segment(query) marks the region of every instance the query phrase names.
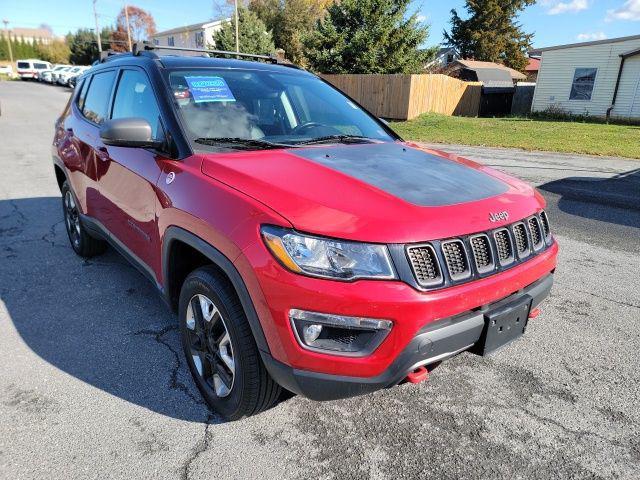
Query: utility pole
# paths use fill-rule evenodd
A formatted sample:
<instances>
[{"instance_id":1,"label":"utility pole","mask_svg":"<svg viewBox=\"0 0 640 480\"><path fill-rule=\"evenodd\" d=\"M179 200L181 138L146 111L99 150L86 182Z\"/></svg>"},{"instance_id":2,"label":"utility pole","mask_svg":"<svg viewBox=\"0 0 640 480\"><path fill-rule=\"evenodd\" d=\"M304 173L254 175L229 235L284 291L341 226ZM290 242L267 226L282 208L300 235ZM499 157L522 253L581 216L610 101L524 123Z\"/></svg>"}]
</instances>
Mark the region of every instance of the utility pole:
<instances>
[{"instance_id":1,"label":"utility pole","mask_svg":"<svg viewBox=\"0 0 640 480\"><path fill-rule=\"evenodd\" d=\"M239 53L240 52L239 47L239 27L238 6L238 0L234 0L235 10L235 32L236 48L236 52Z\"/></svg>"},{"instance_id":2,"label":"utility pole","mask_svg":"<svg viewBox=\"0 0 640 480\"><path fill-rule=\"evenodd\" d=\"M12 52L11 39L9 34L8 25L9 21L5 19L2 20L3 24L4 22L6 36L6 40L7 42L10 59L11 64L13 64L13 57Z\"/></svg>"},{"instance_id":3,"label":"utility pole","mask_svg":"<svg viewBox=\"0 0 640 480\"><path fill-rule=\"evenodd\" d=\"M129 51L132 52L132 45L130 28L129 21L128 10L128 6L129 5L125 4L125 15L127 26L127 33L128 41Z\"/></svg>"},{"instance_id":4,"label":"utility pole","mask_svg":"<svg viewBox=\"0 0 640 480\"><path fill-rule=\"evenodd\" d=\"M101 37L98 22L98 18L96 10L96 4L97 0L93 0L93 9L95 21L96 33L98 47L99 53L100 55L102 52Z\"/></svg>"}]
</instances>

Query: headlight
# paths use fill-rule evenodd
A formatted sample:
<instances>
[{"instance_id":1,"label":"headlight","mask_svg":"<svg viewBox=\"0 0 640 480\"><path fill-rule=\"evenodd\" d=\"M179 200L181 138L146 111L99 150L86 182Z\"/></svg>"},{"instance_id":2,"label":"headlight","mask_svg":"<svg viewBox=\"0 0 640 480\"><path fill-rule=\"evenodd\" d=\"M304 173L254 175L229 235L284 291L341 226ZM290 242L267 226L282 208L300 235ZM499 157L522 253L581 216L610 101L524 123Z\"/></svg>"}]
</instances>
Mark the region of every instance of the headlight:
<instances>
[{"instance_id":1,"label":"headlight","mask_svg":"<svg viewBox=\"0 0 640 480\"><path fill-rule=\"evenodd\" d=\"M291 230L270 226L263 226L261 230L265 243L274 256L286 267L292 271L318 277L325 277L343 280L351 280L363 278L378 279L395 279L396 277L387 247L383 245L362 243L324 238L300 234Z\"/></svg>"}]
</instances>

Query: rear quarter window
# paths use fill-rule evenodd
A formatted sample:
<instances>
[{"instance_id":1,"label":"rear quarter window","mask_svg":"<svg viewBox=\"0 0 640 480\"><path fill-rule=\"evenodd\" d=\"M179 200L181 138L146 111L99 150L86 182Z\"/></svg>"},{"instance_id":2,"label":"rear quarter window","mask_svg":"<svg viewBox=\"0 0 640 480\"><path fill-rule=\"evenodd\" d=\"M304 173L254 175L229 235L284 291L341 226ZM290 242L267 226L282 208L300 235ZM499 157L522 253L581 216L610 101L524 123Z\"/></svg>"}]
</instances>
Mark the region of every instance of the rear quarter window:
<instances>
[{"instance_id":1,"label":"rear quarter window","mask_svg":"<svg viewBox=\"0 0 640 480\"><path fill-rule=\"evenodd\" d=\"M115 71L107 71L94 74L89 85L83 102L82 111L83 115L89 120L99 125L103 123L107 117L108 113L110 97L115 78Z\"/></svg>"},{"instance_id":2,"label":"rear quarter window","mask_svg":"<svg viewBox=\"0 0 640 480\"><path fill-rule=\"evenodd\" d=\"M28 62L17 62L17 68L26 69L30 68L30 63Z\"/></svg>"}]
</instances>

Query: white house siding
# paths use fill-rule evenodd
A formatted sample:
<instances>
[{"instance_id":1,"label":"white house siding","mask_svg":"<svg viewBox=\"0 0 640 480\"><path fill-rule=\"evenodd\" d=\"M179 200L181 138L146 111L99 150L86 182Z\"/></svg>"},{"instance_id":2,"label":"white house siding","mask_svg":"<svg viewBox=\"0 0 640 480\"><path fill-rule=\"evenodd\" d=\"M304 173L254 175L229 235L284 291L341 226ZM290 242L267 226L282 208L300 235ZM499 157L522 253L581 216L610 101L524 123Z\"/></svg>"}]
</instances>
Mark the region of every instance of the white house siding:
<instances>
[{"instance_id":1,"label":"white house siding","mask_svg":"<svg viewBox=\"0 0 640 480\"><path fill-rule=\"evenodd\" d=\"M197 48L211 47L215 45L214 38L214 34L222 28L223 21L217 21L204 24L199 24L157 33L152 36L152 39L156 45L161 45L165 46L169 45L169 39L173 36L174 47ZM203 41L199 43L197 39L200 34L202 34Z\"/></svg>"},{"instance_id":2,"label":"white house siding","mask_svg":"<svg viewBox=\"0 0 640 480\"><path fill-rule=\"evenodd\" d=\"M558 108L570 113L580 115L605 116L612 100L621 59L618 55L640 48L640 38L629 40L569 47L542 51L542 59L531 111L543 111L549 108ZM632 106L640 77L640 57L631 57L626 60L620 84L616 106L611 116L629 117L633 111L639 117L638 106ZM570 100L569 96L576 68L598 68L591 100ZM635 103L640 102L640 98L636 97Z\"/></svg>"}]
</instances>

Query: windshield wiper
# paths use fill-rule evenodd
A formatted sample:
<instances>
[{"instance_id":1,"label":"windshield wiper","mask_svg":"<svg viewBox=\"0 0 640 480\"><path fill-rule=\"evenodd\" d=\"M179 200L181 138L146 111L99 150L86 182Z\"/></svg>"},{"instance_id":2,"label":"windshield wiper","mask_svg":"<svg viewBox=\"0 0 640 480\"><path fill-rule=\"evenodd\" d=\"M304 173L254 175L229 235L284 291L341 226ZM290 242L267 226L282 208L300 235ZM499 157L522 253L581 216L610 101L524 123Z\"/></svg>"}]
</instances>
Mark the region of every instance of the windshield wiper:
<instances>
[{"instance_id":1,"label":"windshield wiper","mask_svg":"<svg viewBox=\"0 0 640 480\"><path fill-rule=\"evenodd\" d=\"M337 135L331 135L323 136L295 143L297 145L309 145L327 143L376 143L377 140L367 137L355 135L341 134Z\"/></svg>"},{"instance_id":2,"label":"windshield wiper","mask_svg":"<svg viewBox=\"0 0 640 480\"><path fill-rule=\"evenodd\" d=\"M251 139L236 137L202 137L194 140L194 142L205 145L213 146L228 145L233 145L234 147L249 148L271 149L286 148L293 148L293 145L271 142L259 139Z\"/></svg>"}]
</instances>

